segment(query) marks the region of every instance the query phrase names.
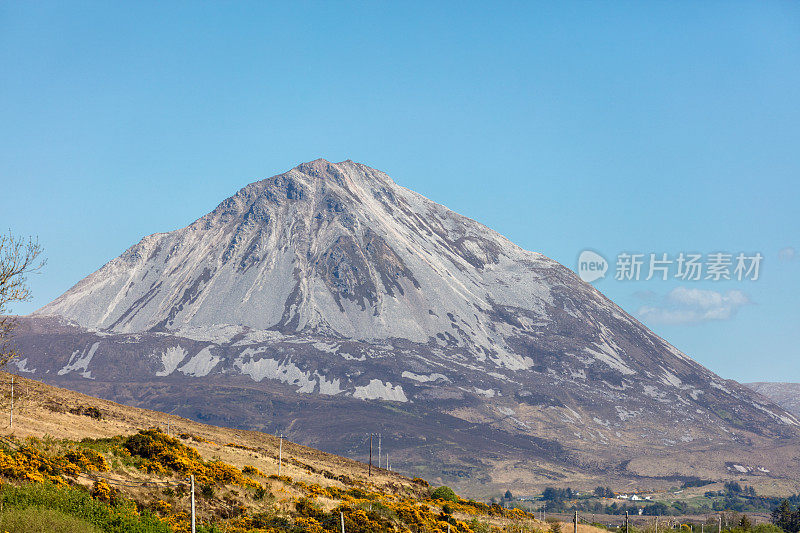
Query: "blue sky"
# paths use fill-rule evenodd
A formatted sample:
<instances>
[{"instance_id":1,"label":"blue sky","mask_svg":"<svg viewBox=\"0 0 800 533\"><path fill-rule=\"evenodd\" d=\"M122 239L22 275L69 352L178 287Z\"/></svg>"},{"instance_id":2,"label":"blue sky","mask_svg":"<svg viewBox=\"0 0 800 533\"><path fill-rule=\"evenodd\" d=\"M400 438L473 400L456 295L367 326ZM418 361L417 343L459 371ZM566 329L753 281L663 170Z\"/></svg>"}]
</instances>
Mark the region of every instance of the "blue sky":
<instances>
[{"instance_id":1,"label":"blue sky","mask_svg":"<svg viewBox=\"0 0 800 533\"><path fill-rule=\"evenodd\" d=\"M799 381L800 213L800 4L793 2L392 2L130 2L0 2L0 185L4 193L0 228L38 236L50 260L45 270L31 279L34 300L11 309L24 314L46 303L148 233L172 230L192 222L244 185L320 156L335 162L350 158L386 171L396 181L497 230L527 249L540 251L575 269L579 251L592 248L610 260L612 271L595 286L668 340L727 379ZM619 252L675 253L759 252L764 256L758 281L616 281L613 264Z\"/></svg>"}]
</instances>

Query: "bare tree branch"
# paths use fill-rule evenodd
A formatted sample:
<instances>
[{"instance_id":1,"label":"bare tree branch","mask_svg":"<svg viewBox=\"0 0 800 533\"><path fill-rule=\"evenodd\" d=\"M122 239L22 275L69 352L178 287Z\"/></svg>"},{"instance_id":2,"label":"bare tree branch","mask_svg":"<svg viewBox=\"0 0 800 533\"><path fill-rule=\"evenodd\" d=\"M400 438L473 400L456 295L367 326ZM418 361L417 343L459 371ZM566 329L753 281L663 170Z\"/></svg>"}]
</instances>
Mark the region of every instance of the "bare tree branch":
<instances>
[{"instance_id":1,"label":"bare tree branch","mask_svg":"<svg viewBox=\"0 0 800 533\"><path fill-rule=\"evenodd\" d=\"M31 238L25 239L20 237L16 237L10 232L6 235L0 235L0 368L8 363L16 354L11 342L15 321L13 317L6 316L9 304L16 302L23 302L29 300L31 295L27 282L27 274L41 269L45 263L41 256L42 249L38 242Z\"/></svg>"}]
</instances>

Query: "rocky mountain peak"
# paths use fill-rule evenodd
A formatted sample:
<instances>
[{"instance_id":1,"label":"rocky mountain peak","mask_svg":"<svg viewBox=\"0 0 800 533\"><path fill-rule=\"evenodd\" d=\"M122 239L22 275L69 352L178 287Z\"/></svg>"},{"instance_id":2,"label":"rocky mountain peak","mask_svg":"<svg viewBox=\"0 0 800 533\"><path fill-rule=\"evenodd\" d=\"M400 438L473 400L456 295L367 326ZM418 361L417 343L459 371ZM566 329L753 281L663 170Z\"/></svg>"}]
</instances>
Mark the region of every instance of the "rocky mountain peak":
<instances>
[{"instance_id":1,"label":"rocky mountain peak","mask_svg":"<svg viewBox=\"0 0 800 533\"><path fill-rule=\"evenodd\" d=\"M335 164L319 159L247 186L187 228L147 237L38 313L62 315L85 327L115 331L175 330L187 326L229 325L262 329L304 329L363 339L398 337L427 342L441 335L470 346L491 343L492 330L480 320L496 304L519 298L520 292L503 287L490 297L493 273L488 280L483 277L503 261L516 264L521 276L530 278L528 290L521 293L526 307L539 306L549 289L537 280L540 267L563 268L539 255L522 251L491 230L399 186L383 173L350 160ZM469 327L452 323L460 315Z\"/></svg>"}]
</instances>

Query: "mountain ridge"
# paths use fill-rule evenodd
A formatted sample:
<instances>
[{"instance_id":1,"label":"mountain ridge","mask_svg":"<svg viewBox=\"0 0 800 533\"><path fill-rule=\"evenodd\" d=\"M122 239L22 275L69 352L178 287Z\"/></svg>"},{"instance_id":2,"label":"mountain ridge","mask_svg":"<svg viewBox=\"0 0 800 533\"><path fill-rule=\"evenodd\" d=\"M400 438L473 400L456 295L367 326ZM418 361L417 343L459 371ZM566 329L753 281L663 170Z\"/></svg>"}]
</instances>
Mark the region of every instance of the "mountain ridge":
<instances>
[{"instance_id":1,"label":"mountain ridge","mask_svg":"<svg viewBox=\"0 0 800 533\"><path fill-rule=\"evenodd\" d=\"M353 189L362 192L354 199L360 206L370 208L377 224L386 219L386 212L376 212L376 201L370 202L361 185L353 185L357 182L351 177L347 178L340 168L323 160L317 160L310 163L302 164L288 172L278 176L255 182L241 189L233 196L223 202L211 212L186 227L175 231L188 234L189 239L199 229L206 231L217 229L233 216L243 217L242 223L235 229L234 235L220 235L228 241L221 259L228 260L236 253L238 241L247 240L249 247L245 249L239 267L244 272L253 261L252 254L257 252L258 245L264 245L253 232L264 226L264 217L268 217L266 203L280 202L282 195L289 201L299 199L311 189L311 195L324 195L325 209L316 209L316 217L333 214L339 228L353 224L353 210L344 211L342 203L346 194L353 194ZM160 324L136 324L125 329L124 322L129 318L120 313L114 315L123 323L109 322L108 318L113 314L113 309L107 309L103 315L86 317L84 313L76 313L74 298L83 286L91 284L104 271L111 271L126 259L130 261L157 252L162 240L177 232L152 234L129 249L118 258L110 262L99 271L91 275L51 303L39 310L34 314L54 314L74 319L79 324L85 327L123 332L150 329L156 326L165 327L169 319ZM446 216L455 217L468 229L477 234L487 234L494 240L505 246L521 250L505 238L472 220L454 213L406 189L396 186L388 176L368 167L350 162L344 162L362 171L348 173L359 177L365 184L370 180L379 187L372 193L385 193L389 200L382 200L384 210L391 203L396 204L395 193L407 194L406 202L423 202L424 207L445 210ZM369 254L355 254L354 263L359 259L358 255L369 255L373 261L388 263L383 271L379 272L389 296L394 288L401 293L405 292L403 280L393 282L391 277L401 275L408 278L408 269L391 267L404 265L394 250L386 244L385 239L389 234L399 239L404 236L394 227L384 229L379 236L373 230L360 237L370 240L362 248ZM336 235L344 240L332 250L332 254L353 255L354 249L361 251L348 233ZM249 326L271 328L281 320L276 318L258 323L247 323L247 318L238 316L239 322ZM327 178L339 186L346 185L350 187L338 187L334 190L320 190L319 183ZM195 274L193 282L198 283L209 281L204 278L212 275L210 269ZM370 293L365 296L374 296L378 291L374 289L377 279L350 281L365 281ZM426 328L415 327L392 331L399 337L408 336L408 332ZM403 238L403 243L407 249L415 248L419 255L418 244ZM179 314L182 301L178 301L172 308ZM473 263L480 263L481 259L467 254ZM307 228L314 224L310 220L300 221ZM185 286L184 296L189 297L192 289ZM339 297L336 302L338 309L344 309ZM321 258L335 262L338 258L329 256ZM354 331L346 331L347 336L352 339ZM412 285L417 285L412 275L409 280ZM271 260L280 261L280 257L272 256ZM363 309L365 302L362 296L360 303ZM131 305L145 303L134 300ZM110 304L119 304L112 297ZM457 284L463 286L463 280L457 280ZM209 325L209 320L205 320L202 325ZM353 266L366 268L365 264ZM275 238L278 230L271 235ZM144 293L141 297L150 297ZM416 340L425 340L418 336ZM344 271L343 275L352 274ZM306 252L313 253L313 249ZM305 274L309 269L307 265Z\"/></svg>"},{"instance_id":2,"label":"mountain ridge","mask_svg":"<svg viewBox=\"0 0 800 533\"><path fill-rule=\"evenodd\" d=\"M761 394L796 416L800 417L800 383L784 382L754 382L750 383L745 383L746 386Z\"/></svg>"}]
</instances>

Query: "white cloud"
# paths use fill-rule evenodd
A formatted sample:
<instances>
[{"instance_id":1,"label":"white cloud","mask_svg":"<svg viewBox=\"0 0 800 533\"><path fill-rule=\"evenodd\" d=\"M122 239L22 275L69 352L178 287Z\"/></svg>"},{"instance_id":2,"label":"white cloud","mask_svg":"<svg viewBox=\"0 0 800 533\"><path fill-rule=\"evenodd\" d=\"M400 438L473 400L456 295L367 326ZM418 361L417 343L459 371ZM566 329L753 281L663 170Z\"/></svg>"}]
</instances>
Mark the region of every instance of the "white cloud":
<instances>
[{"instance_id":1,"label":"white cloud","mask_svg":"<svg viewBox=\"0 0 800 533\"><path fill-rule=\"evenodd\" d=\"M788 247L783 248L778 252L778 256L779 260L784 261L791 261L797 258L798 254L795 248L790 246L786 246Z\"/></svg>"},{"instance_id":2,"label":"white cloud","mask_svg":"<svg viewBox=\"0 0 800 533\"><path fill-rule=\"evenodd\" d=\"M657 305L647 305L639 308L638 314L643 320L651 323L670 324L691 324L717 320L727 320L733 317L741 307L751 304L751 300L744 292L736 290L730 290L724 293L711 290L680 287L674 289Z\"/></svg>"}]
</instances>

